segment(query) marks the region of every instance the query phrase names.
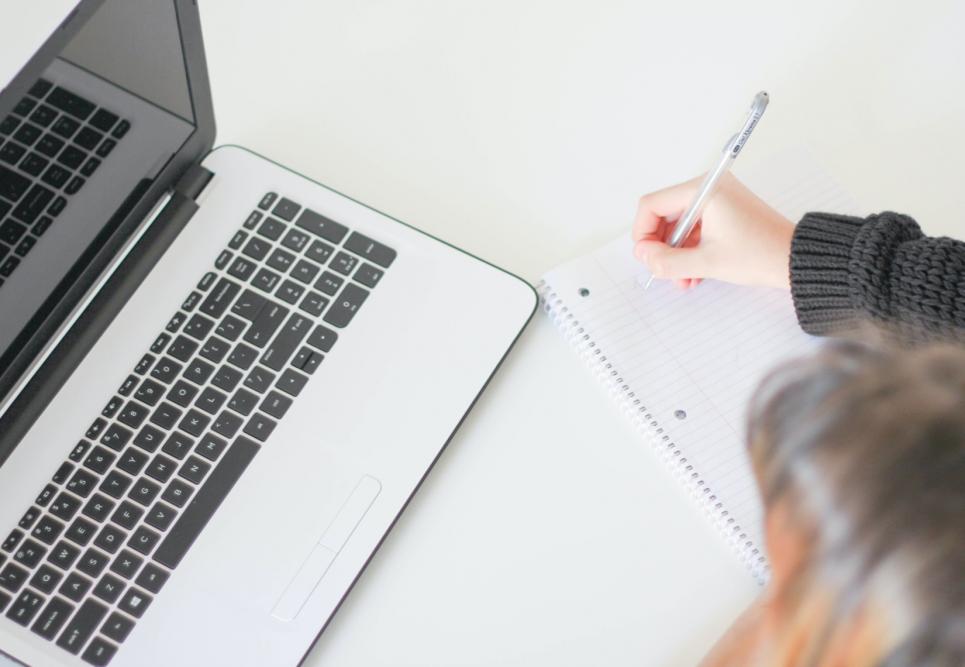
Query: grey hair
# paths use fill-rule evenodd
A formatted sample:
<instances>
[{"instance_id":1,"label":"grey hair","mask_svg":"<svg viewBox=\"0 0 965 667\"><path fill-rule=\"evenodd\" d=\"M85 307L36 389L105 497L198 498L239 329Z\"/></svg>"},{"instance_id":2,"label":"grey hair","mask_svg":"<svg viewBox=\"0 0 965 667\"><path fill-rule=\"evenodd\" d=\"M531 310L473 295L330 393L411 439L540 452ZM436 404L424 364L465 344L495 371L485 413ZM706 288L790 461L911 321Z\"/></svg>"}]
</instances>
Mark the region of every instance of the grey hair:
<instances>
[{"instance_id":1,"label":"grey hair","mask_svg":"<svg viewBox=\"0 0 965 667\"><path fill-rule=\"evenodd\" d=\"M903 350L876 342L872 344L847 341L829 344L816 355L779 368L762 383L751 404L748 428L749 448L766 506L788 499L802 525L807 524L812 540L805 577L829 585L836 597L834 624L844 619L869 598L887 598L885 614L902 619L900 636L892 637L879 667L962 667L965 663L965 348L939 344Z\"/></svg>"}]
</instances>

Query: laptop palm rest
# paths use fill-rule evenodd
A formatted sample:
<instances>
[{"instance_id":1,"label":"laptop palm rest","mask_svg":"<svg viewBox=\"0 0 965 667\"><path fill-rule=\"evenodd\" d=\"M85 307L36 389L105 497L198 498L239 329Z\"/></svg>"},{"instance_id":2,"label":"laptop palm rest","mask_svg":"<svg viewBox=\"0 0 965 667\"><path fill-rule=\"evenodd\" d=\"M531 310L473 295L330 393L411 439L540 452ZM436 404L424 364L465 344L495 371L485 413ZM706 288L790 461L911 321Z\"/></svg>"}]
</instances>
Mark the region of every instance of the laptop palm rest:
<instances>
[{"instance_id":1,"label":"laptop palm rest","mask_svg":"<svg viewBox=\"0 0 965 667\"><path fill-rule=\"evenodd\" d=\"M283 593L272 611L272 617L282 621L294 620L368 510L381 490L381 483L373 477L365 475L361 479Z\"/></svg>"}]
</instances>

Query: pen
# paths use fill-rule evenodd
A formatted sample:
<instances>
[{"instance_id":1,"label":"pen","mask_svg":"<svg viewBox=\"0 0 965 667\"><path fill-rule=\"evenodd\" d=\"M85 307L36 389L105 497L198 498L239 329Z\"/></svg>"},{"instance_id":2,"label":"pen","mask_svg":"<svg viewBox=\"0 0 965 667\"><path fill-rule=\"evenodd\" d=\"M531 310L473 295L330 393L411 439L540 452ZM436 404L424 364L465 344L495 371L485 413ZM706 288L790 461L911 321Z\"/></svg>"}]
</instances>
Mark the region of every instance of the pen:
<instances>
[{"instance_id":1,"label":"pen","mask_svg":"<svg viewBox=\"0 0 965 667\"><path fill-rule=\"evenodd\" d=\"M678 247L686 240L699 218L706 203L713 194L720 180L734 161L762 116L769 101L769 96L765 91L761 91L754 98L748 116L739 132L732 136L725 145L721 158L713 170L708 173L701 185L694 200L684 214L675 225L668 244L672 247ZM651 275L643 289L647 290L655 277Z\"/></svg>"}]
</instances>

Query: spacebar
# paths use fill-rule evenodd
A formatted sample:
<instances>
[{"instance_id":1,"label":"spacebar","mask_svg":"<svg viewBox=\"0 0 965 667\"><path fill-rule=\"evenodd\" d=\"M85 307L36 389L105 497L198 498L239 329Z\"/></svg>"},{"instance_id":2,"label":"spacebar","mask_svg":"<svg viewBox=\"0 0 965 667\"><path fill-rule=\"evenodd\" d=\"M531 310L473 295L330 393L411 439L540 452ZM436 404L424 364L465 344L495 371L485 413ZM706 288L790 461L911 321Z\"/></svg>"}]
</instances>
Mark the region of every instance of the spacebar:
<instances>
[{"instance_id":1,"label":"spacebar","mask_svg":"<svg viewBox=\"0 0 965 667\"><path fill-rule=\"evenodd\" d=\"M174 569L178 564L260 448L259 444L242 436L237 438L201 488L155 552L153 559L165 566Z\"/></svg>"}]
</instances>

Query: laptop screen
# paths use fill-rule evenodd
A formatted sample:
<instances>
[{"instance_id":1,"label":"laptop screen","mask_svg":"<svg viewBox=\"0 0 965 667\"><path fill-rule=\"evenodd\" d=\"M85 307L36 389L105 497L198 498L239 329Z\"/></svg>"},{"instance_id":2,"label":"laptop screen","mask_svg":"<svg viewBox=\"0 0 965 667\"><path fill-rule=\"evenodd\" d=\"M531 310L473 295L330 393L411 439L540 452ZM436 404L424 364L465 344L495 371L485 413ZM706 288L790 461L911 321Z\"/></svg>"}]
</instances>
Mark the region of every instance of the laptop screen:
<instances>
[{"instance_id":1,"label":"laptop screen","mask_svg":"<svg viewBox=\"0 0 965 667\"><path fill-rule=\"evenodd\" d=\"M175 2L160 0L106 0L99 5L59 54L44 65L43 73L30 83L29 93L12 100L2 97L3 107L12 106L12 113L0 115L0 376L42 325L45 318L102 248L163 168L196 131L196 122Z\"/></svg>"}]
</instances>

